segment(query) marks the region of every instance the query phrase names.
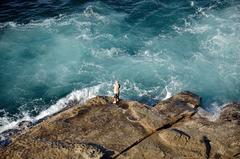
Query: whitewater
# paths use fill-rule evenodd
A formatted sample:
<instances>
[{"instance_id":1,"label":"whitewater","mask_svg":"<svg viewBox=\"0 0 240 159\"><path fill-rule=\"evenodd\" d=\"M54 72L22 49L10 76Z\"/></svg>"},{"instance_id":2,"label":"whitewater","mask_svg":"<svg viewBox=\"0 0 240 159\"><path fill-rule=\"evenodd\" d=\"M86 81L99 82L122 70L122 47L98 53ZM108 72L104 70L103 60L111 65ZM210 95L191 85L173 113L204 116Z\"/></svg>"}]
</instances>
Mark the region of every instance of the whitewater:
<instances>
[{"instance_id":1,"label":"whitewater","mask_svg":"<svg viewBox=\"0 0 240 159\"><path fill-rule=\"evenodd\" d=\"M112 86L115 79L119 80L121 85L121 98L135 100L151 105L160 100L164 100L181 91L189 90L203 97L203 108L213 113L217 113L227 103L240 100L240 3L236 1L227 2L218 0L212 1L176 1L164 2L152 1L122 1L118 2L108 1L91 1L72 5L72 1L67 1L57 7L73 7L74 11L56 11L56 15L36 18L36 15L22 14L22 19L1 19L0 24L0 132L16 127L21 121L29 121L36 122L63 109L72 103L81 103L97 95L112 95ZM57 4L51 4L49 0L47 4L53 6ZM47 3L47 1L39 1L39 3Z\"/></svg>"}]
</instances>

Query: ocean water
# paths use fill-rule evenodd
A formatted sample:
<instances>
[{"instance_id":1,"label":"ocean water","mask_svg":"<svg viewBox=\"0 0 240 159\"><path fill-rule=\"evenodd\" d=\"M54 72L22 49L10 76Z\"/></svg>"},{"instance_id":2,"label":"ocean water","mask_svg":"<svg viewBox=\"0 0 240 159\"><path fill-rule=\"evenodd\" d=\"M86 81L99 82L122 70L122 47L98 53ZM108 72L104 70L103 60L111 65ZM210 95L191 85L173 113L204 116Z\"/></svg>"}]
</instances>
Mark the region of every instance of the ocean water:
<instances>
[{"instance_id":1,"label":"ocean water","mask_svg":"<svg viewBox=\"0 0 240 159\"><path fill-rule=\"evenodd\" d=\"M13 128L20 122L24 120L37 121L62 109L73 102L82 102L97 95L112 95L112 86L115 79L119 80L121 85L121 98L136 100L153 106L158 100L163 100L181 91L189 90L203 97L203 108L216 113L224 104L233 101L240 101L240 0L203 0L199 1L157 0L123 0L119 1L107 0L100 1L94 0L89 1L73 0L38 0L32 1L14 0L10 1L4 0L0 2L0 132Z\"/></svg>"}]
</instances>

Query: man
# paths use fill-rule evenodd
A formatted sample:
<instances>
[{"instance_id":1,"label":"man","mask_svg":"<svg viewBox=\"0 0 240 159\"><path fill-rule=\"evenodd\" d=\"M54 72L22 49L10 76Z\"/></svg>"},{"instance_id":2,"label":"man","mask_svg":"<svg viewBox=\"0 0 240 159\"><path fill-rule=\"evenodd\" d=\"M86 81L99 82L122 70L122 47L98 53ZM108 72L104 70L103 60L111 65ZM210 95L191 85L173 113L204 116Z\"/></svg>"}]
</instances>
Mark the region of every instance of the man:
<instances>
[{"instance_id":1,"label":"man","mask_svg":"<svg viewBox=\"0 0 240 159\"><path fill-rule=\"evenodd\" d=\"M115 103L119 102L120 89L120 85L118 81L116 80L114 84L114 99L113 104L117 104Z\"/></svg>"}]
</instances>

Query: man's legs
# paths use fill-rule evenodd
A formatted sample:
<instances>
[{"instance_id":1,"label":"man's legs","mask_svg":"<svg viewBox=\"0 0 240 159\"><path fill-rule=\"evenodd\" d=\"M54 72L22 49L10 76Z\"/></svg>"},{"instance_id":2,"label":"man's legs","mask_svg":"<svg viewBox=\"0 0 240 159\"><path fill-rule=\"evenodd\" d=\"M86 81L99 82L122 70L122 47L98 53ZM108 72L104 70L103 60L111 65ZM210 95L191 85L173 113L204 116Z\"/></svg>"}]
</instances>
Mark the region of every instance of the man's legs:
<instances>
[{"instance_id":1,"label":"man's legs","mask_svg":"<svg viewBox=\"0 0 240 159\"><path fill-rule=\"evenodd\" d=\"M114 94L114 99L113 104L116 104L117 102L117 94Z\"/></svg>"},{"instance_id":2,"label":"man's legs","mask_svg":"<svg viewBox=\"0 0 240 159\"><path fill-rule=\"evenodd\" d=\"M119 92L117 95L116 101L118 102L119 100Z\"/></svg>"}]
</instances>

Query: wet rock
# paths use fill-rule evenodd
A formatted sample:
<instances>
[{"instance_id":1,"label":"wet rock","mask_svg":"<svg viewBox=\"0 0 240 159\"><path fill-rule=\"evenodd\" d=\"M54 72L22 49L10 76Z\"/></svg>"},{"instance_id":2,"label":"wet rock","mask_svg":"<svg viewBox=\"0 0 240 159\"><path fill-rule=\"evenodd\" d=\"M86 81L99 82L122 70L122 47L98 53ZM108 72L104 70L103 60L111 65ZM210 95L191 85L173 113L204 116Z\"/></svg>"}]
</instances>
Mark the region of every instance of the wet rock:
<instances>
[{"instance_id":1,"label":"wet rock","mask_svg":"<svg viewBox=\"0 0 240 159\"><path fill-rule=\"evenodd\" d=\"M3 148L10 144L12 142L11 137L13 137L13 136L18 134L20 131L19 129L11 129L7 130L1 133L0 136L0 148Z\"/></svg>"},{"instance_id":2,"label":"wet rock","mask_svg":"<svg viewBox=\"0 0 240 159\"><path fill-rule=\"evenodd\" d=\"M24 130L27 129L33 125L31 121L23 121L19 123L18 126L20 130Z\"/></svg>"},{"instance_id":3,"label":"wet rock","mask_svg":"<svg viewBox=\"0 0 240 159\"><path fill-rule=\"evenodd\" d=\"M5 147L11 143L11 140L8 138L3 138L5 139L1 139L0 142L0 148L4 148Z\"/></svg>"},{"instance_id":4,"label":"wet rock","mask_svg":"<svg viewBox=\"0 0 240 159\"><path fill-rule=\"evenodd\" d=\"M20 132L20 130L18 129L11 129L7 130L1 133L0 135L6 138L6 137L10 137Z\"/></svg>"}]
</instances>

